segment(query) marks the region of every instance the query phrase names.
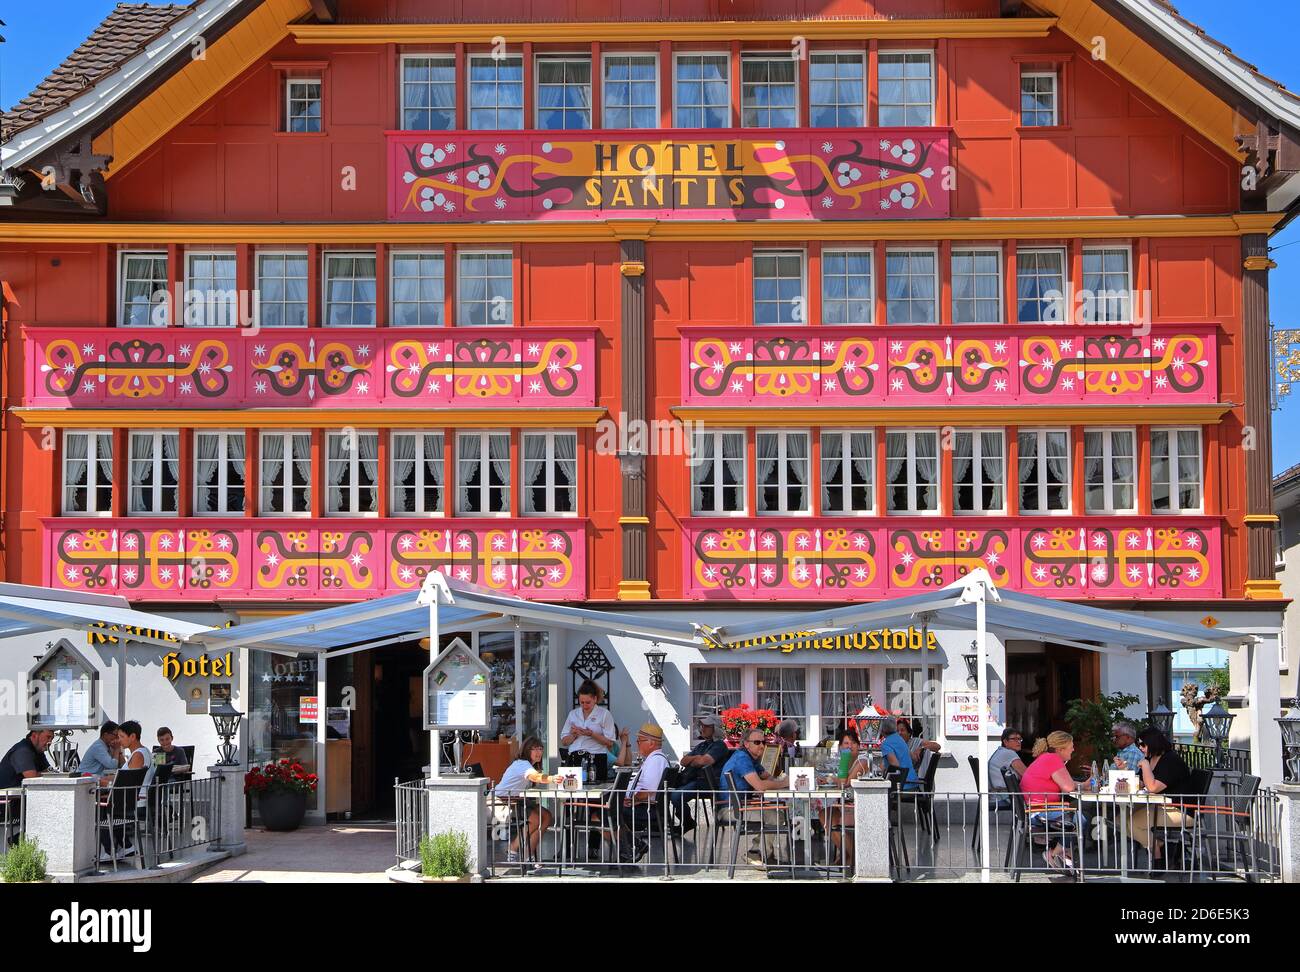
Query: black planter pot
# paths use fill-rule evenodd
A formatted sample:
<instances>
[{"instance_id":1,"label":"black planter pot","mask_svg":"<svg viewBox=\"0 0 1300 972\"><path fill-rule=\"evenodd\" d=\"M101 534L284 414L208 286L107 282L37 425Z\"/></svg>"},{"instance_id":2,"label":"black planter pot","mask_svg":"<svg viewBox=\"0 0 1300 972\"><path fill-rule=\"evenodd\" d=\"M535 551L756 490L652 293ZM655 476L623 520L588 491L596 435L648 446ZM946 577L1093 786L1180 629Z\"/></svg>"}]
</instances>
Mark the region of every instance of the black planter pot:
<instances>
[{"instance_id":1,"label":"black planter pot","mask_svg":"<svg viewBox=\"0 0 1300 972\"><path fill-rule=\"evenodd\" d=\"M307 803L307 794L288 791L267 791L258 794L258 808L261 820L266 829L272 831L291 831L297 829L304 819Z\"/></svg>"}]
</instances>

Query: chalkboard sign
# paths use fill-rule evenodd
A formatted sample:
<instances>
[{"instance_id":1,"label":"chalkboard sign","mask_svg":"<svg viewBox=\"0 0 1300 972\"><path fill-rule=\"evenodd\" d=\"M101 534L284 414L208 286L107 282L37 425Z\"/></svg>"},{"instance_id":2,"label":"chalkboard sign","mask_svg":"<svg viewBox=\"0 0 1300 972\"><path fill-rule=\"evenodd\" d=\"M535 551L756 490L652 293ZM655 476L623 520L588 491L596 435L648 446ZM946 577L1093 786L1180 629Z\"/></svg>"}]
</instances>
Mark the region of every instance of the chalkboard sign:
<instances>
[{"instance_id":1,"label":"chalkboard sign","mask_svg":"<svg viewBox=\"0 0 1300 972\"><path fill-rule=\"evenodd\" d=\"M490 716L490 670L459 637L450 643L424 671L424 729L429 730L480 730L489 728Z\"/></svg>"}]
</instances>

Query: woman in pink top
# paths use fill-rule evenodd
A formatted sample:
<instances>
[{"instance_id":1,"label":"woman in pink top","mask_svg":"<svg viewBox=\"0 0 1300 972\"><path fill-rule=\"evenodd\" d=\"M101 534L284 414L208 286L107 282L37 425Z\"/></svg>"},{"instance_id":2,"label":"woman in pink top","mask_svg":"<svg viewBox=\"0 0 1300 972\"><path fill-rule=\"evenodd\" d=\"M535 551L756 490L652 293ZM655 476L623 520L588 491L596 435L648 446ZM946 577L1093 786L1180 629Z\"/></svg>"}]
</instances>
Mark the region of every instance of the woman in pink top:
<instances>
[{"instance_id":1,"label":"woman in pink top","mask_svg":"<svg viewBox=\"0 0 1300 972\"><path fill-rule=\"evenodd\" d=\"M1076 831L1081 832L1087 827L1087 817L1080 812L1065 808L1061 794L1079 790L1082 786L1071 777L1066 765L1073 754L1075 741L1069 733L1056 731L1036 741L1033 750L1033 758L1020 782L1021 790L1025 796L1031 828L1048 832L1048 849L1042 853L1045 863L1054 870L1072 870L1074 866L1064 847Z\"/></svg>"}]
</instances>

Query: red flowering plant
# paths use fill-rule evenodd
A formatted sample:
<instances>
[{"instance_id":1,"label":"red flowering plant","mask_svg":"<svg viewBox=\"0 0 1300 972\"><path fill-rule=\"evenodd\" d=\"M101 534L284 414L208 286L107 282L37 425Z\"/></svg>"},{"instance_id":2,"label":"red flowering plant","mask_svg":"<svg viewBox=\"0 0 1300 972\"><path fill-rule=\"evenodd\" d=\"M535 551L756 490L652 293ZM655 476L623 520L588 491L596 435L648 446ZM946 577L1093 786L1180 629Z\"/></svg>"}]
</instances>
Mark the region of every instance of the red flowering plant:
<instances>
[{"instance_id":1,"label":"red flowering plant","mask_svg":"<svg viewBox=\"0 0 1300 972\"><path fill-rule=\"evenodd\" d=\"M282 758L277 761L271 761L262 766L252 766L245 776L244 787L245 793L267 793L286 792L308 794L316 791L318 779L316 774L306 772L302 765L287 758Z\"/></svg>"},{"instance_id":2,"label":"red flowering plant","mask_svg":"<svg viewBox=\"0 0 1300 972\"><path fill-rule=\"evenodd\" d=\"M737 707L723 710L719 717L725 732L729 735L743 736L752 730L757 728L769 736L774 732L779 720L771 709L753 709L746 703L742 703Z\"/></svg>"}]
</instances>

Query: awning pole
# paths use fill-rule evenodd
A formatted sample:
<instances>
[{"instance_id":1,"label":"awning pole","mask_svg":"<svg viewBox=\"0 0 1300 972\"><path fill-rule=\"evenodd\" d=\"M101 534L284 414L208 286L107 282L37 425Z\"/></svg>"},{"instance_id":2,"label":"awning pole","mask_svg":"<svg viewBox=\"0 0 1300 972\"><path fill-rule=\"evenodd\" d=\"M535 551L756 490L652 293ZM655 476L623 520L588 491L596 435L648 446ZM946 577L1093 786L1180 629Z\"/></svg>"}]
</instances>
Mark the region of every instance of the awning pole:
<instances>
[{"instance_id":1,"label":"awning pole","mask_svg":"<svg viewBox=\"0 0 1300 972\"><path fill-rule=\"evenodd\" d=\"M439 620L438 609L439 597L436 587L429 608L429 642L430 662L435 661L439 653ZM431 764L431 778L438 779L440 775L440 760L441 756L440 735L439 730L430 730Z\"/></svg>"},{"instance_id":2,"label":"awning pole","mask_svg":"<svg viewBox=\"0 0 1300 972\"><path fill-rule=\"evenodd\" d=\"M988 694L987 674L986 623L986 602L987 588L981 580L976 603L977 668L977 692L980 778L979 793L981 840L981 883L989 883L991 879L990 866L988 768L989 755L988 746L987 700Z\"/></svg>"}]
</instances>

